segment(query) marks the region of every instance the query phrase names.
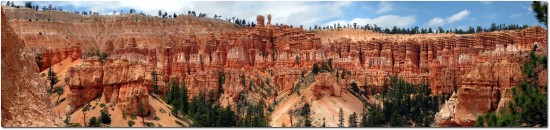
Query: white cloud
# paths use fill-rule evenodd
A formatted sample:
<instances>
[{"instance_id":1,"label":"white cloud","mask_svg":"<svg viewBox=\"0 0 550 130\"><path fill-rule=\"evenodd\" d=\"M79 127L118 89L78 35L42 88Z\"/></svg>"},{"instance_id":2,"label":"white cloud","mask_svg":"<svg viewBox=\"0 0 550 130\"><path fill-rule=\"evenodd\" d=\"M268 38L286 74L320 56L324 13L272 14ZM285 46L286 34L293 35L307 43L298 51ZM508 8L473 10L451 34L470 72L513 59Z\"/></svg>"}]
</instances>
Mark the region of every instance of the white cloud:
<instances>
[{"instance_id":1,"label":"white cloud","mask_svg":"<svg viewBox=\"0 0 550 130\"><path fill-rule=\"evenodd\" d=\"M445 22L444 19L436 17L437 18L434 18L428 22L428 25L431 27L443 26Z\"/></svg>"},{"instance_id":2,"label":"white cloud","mask_svg":"<svg viewBox=\"0 0 550 130\"><path fill-rule=\"evenodd\" d=\"M432 27L443 26L443 25L451 23L465 19L470 13L470 11L468 10L464 10L459 12L455 14L454 14L451 16L444 19L439 17L436 17L430 20L427 24L427 26Z\"/></svg>"},{"instance_id":3,"label":"white cloud","mask_svg":"<svg viewBox=\"0 0 550 130\"><path fill-rule=\"evenodd\" d=\"M370 24L371 26L375 24L380 27L385 28L385 27L390 28L394 26L402 27L406 27L410 26L416 22L416 16L414 15L405 16L389 15L384 15L386 16L382 16L375 18L355 18L349 21L343 20L337 20L326 23L325 26L332 26L339 23L343 26L348 24L353 25L353 23L357 23L359 25L363 26L367 24Z\"/></svg>"},{"instance_id":4,"label":"white cloud","mask_svg":"<svg viewBox=\"0 0 550 130\"><path fill-rule=\"evenodd\" d=\"M272 16L272 24L281 23L295 25L297 26L301 24L305 27L319 24L324 21L340 18L344 14L343 10L353 4L349 1L327 2L301 1L286 1L282 2L278 1L242 1L238 2L232 1L176 1L172 0L144 1L125 1L66 1L60 2L44 1L45 6L50 3L56 6L73 6L77 8L89 9L84 11L89 11L89 10L103 14L112 14L113 11L120 12L121 10L127 13L129 9L136 9L137 11L156 16L159 10L171 14L175 13L180 14L187 14L187 11L191 10L197 13L207 13L209 18L215 15L221 15L222 19L234 17L256 22L256 16L271 14Z\"/></svg>"},{"instance_id":5,"label":"white cloud","mask_svg":"<svg viewBox=\"0 0 550 130\"><path fill-rule=\"evenodd\" d=\"M393 9L393 5L389 2L385 1L381 1L379 5L379 9L375 12L378 14L386 13L392 11Z\"/></svg>"},{"instance_id":6,"label":"white cloud","mask_svg":"<svg viewBox=\"0 0 550 130\"><path fill-rule=\"evenodd\" d=\"M456 14L455 14L448 18L448 22L450 23L461 20L468 16L470 13L470 11L466 10L460 12Z\"/></svg>"}]
</instances>

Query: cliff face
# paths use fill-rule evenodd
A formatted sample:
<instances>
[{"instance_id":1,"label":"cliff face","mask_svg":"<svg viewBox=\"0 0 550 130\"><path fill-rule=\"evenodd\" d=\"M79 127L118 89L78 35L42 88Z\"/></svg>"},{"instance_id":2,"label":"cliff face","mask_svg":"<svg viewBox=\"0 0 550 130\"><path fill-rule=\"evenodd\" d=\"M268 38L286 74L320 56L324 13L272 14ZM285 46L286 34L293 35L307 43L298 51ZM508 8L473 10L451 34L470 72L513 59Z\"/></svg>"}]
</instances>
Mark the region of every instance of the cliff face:
<instances>
[{"instance_id":1,"label":"cliff face","mask_svg":"<svg viewBox=\"0 0 550 130\"><path fill-rule=\"evenodd\" d=\"M103 50L105 43L110 42L116 44L129 42L133 37L140 47L146 46L153 47L169 45L172 40L178 40L178 36L191 33L204 34L209 30L216 32L231 32L236 31L240 28L234 24L226 22L223 20L216 20L205 18L197 18L190 16L181 16L176 19L167 19L155 17L148 17L136 14L132 15L116 16L90 15L81 15L59 11L37 11L25 8L18 9L11 7L1 6L10 20L15 32L28 43L27 48L31 48L39 52L49 47L56 48L61 48L75 46L80 46L84 48L95 47Z\"/></svg>"},{"instance_id":2,"label":"cliff face","mask_svg":"<svg viewBox=\"0 0 550 130\"><path fill-rule=\"evenodd\" d=\"M68 97L67 113L72 113L78 108L83 106L94 99L100 94L104 95L107 103L113 104L120 108L127 113L131 115L138 115L138 109L140 104L144 105L145 110L148 111L149 107L148 108L149 103L148 99L149 93L148 87L152 86L152 80L151 71L147 70L152 70L151 66L147 64L131 63L125 60L113 60L107 61L103 64L98 61L96 56L91 58L87 59L86 63L79 66L69 68L68 73L69 80L68 84L70 88L70 93Z\"/></svg>"},{"instance_id":3,"label":"cliff face","mask_svg":"<svg viewBox=\"0 0 550 130\"><path fill-rule=\"evenodd\" d=\"M59 127L64 126L64 124L57 115L53 113L51 104L49 104L48 96L46 91L44 82L38 76L38 67L33 61L33 57L24 51L25 42L16 35L13 29L7 21L7 18L2 11L2 52L2 118L2 127Z\"/></svg>"},{"instance_id":4,"label":"cliff face","mask_svg":"<svg viewBox=\"0 0 550 130\"><path fill-rule=\"evenodd\" d=\"M42 69L57 63L61 59L70 58L75 59L84 58L85 64L71 68L68 72L70 90L68 112L82 106L95 98L98 94L103 93L107 101L115 104L130 114L136 114L137 104L148 104L147 97L152 90L152 78L150 74L154 70L158 73L160 93L161 97L166 92L164 85L170 81L185 81L191 97L203 92L213 91L222 104L232 104L243 99L245 95L255 101L263 99L269 104L292 94L303 75L311 71L314 63L326 63L332 68L339 68L335 75L343 73L341 85L346 86L354 82L361 86L375 87L380 91L382 87L386 86L390 75L395 75L412 83L428 83L434 94L449 93L456 93L453 99L453 112L437 118L442 125L447 124L471 126L478 115L501 108L510 97L510 89L521 80L520 65L526 58L522 56L536 44L542 48L540 52L546 54L547 38L547 31L540 27L531 27L527 29L462 35L452 34L389 35L354 30L309 32L302 29L284 25L271 25L269 18L266 25L263 16L258 16L257 27L241 28L223 21L204 18L193 18L189 16L181 16L175 19L165 19L135 15L109 16L84 16L54 11L38 11L7 8L11 23L16 27L15 32L30 42L32 46L27 48L31 53L42 54ZM337 90L331 90L332 78L319 76L317 86L312 87L316 93L311 95L320 99L328 95L334 96ZM99 49L109 54L109 59L103 64L99 63L97 58L83 55L95 49ZM38 47L46 44L50 48ZM43 25L42 29L32 28Z\"/></svg>"}]
</instances>

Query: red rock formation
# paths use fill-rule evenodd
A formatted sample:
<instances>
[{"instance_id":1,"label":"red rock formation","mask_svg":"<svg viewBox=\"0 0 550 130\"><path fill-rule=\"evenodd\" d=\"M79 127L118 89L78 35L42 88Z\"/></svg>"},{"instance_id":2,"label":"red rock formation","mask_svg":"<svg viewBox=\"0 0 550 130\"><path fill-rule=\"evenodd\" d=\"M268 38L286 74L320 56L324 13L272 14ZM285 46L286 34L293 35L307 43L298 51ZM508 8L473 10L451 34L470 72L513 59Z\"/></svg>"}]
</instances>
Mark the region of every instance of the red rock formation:
<instances>
[{"instance_id":1,"label":"red rock formation","mask_svg":"<svg viewBox=\"0 0 550 130\"><path fill-rule=\"evenodd\" d=\"M335 77L328 73L321 73L315 77L317 82L314 87L313 89L314 99L320 99L324 96L340 96L341 87L334 87L338 84L335 84Z\"/></svg>"},{"instance_id":2,"label":"red rock formation","mask_svg":"<svg viewBox=\"0 0 550 130\"><path fill-rule=\"evenodd\" d=\"M144 105L146 110L148 110L148 92L153 88L149 88L152 84L152 78L149 64L139 63L131 63L126 60L111 60L102 64L98 62L96 56L88 59L84 65L69 68L68 73L70 91L67 112L71 113L78 108L93 100L102 92L105 97L106 101L115 104L127 113L133 115L139 115L137 109L140 102Z\"/></svg>"},{"instance_id":3,"label":"red rock formation","mask_svg":"<svg viewBox=\"0 0 550 130\"><path fill-rule=\"evenodd\" d=\"M43 58L39 61L42 65L39 69L39 71L41 71L45 70L54 65L70 57L71 61L74 61L81 58L82 56L82 52L79 47L75 46L66 48L49 49L39 50L35 50L35 59L38 59L39 57Z\"/></svg>"},{"instance_id":4,"label":"red rock formation","mask_svg":"<svg viewBox=\"0 0 550 130\"><path fill-rule=\"evenodd\" d=\"M1 95L2 127L60 127L65 125L52 110L52 106L49 102L48 96L42 81L38 76L37 70L39 69L33 60L33 57L28 55L28 52L24 52L25 42L17 36L7 21L7 18L2 10L1 22L2 48L1 52L2 60L2 81L1 85L2 93Z\"/></svg>"},{"instance_id":5,"label":"red rock formation","mask_svg":"<svg viewBox=\"0 0 550 130\"><path fill-rule=\"evenodd\" d=\"M25 13L38 14L29 10L9 9L10 14L16 17L9 21L16 24L16 32L20 33L24 39L38 46L45 42L55 42L66 43L62 36L74 43L82 43L79 47L86 50L95 45L106 45L104 50L110 54L110 60L101 66L94 58L88 59L85 65L69 70L71 93L69 106L78 107L90 100L98 93L103 92L111 103L123 100L130 105L119 105L129 111L146 95L143 88L150 92L150 80L148 76L152 70L158 70L163 85L172 80L185 80L191 96L195 96L201 91L223 92L234 102L238 101L240 92L248 92L248 85L259 85L250 81L260 82L270 78L278 93L291 92L303 72L308 72L315 63L332 61L332 67L345 69L351 73L344 79L346 84L353 82L378 88L385 87L390 75L396 75L412 83L428 83L434 94L457 92L457 108L462 109L456 112L456 123L460 125L472 125L473 117L481 113L497 109L504 104L490 98L506 98L510 87L516 85L521 73L503 71L516 69L525 57L519 57L535 45L545 48L540 52L546 54L547 31L540 27L531 27L526 29L472 34L430 34L408 35L390 35L358 30L322 31L310 32L287 25L271 25L271 16L267 16L268 21L266 25L263 16L257 16L258 26L241 28L230 23L210 24L221 22L202 19L191 19L184 15L182 19L161 19L135 15L122 16L112 26L99 25L99 22L84 19L77 15L48 11L40 12L46 14L60 14L51 19L55 22L31 22L16 20L20 18L28 18ZM85 27L93 26L103 30L101 34L82 34L60 35L56 30L49 27L45 29L51 38L47 40L34 29L25 29L29 26L48 24L59 24L58 28L65 28L70 32L83 32L77 30L79 26L73 27L72 19L81 20ZM82 50L73 48L68 51L43 49L43 66L51 66L69 55L73 60L82 56ZM94 16L95 21L108 21L114 18L105 16ZM226 72L226 84L219 84L221 72ZM209 26L214 26L227 29L216 30ZM141 25L139 21L148 22L152 24ZM200 25L191 29L186 25ZM466 101L477 105L465 105ZM43 18L34 15L30 18Z\"/></svg>"}]
</instances>

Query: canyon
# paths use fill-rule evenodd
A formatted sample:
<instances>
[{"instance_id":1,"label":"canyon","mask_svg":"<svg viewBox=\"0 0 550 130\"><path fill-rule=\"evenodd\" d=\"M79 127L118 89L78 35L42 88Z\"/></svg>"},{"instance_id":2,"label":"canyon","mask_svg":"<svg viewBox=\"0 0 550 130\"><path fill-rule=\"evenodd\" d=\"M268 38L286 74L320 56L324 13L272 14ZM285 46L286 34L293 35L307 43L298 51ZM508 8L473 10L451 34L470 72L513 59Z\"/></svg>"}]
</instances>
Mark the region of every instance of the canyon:
<instances>
[{"instance_id":1,"label":"canyon","mask_svg":"<svg viewBox=\"0 0 550 130\"><path fill-rule=\"evenodd\" d=\"M364 91L375 89L379 91L388 85L391 74L415 84L427 84L434 94L454 94L435 116L437 126L472 126L479 115L501 109L511 100L511 89L522 80L521 65L536 44L538 54L547 54L547 30L541 27L530 27L526 29L465 34L382 34L370 31L349 29L307 31L302 28L285 25L272 25L270 16L257 15L256 27L242 27L223 20L182 15L177 18L170 19L132 14L110 16L98 15L80 15L59 11L36 11L2 6L4 12L2 34L4 38L4 21L8 21L13 30L25 43L24 50L40 64L35 73L47 73L50 67L64 80L56 85L67 89L66 102L54 107L59 117L65 118L70 114L72 122L86 123L80 119L83 107L90 103L106 103L118 117L129 115L140 116L138 109L142 104L147 112L155 113L144 118L151 122L154 115L166 114L158 124L174 127L180 126L173 121L183 121L160 111L169 111L169 106L157 98L166 95L168 83L172 81L184 81L191 97L211 91L217 95L218 102L224 107L244 100L254 102L265 101L265 106L274 108L270 118L272 126L291 125L293 119L288 117L304 102L311 102L315 119L314 124L319 124L324 115L337 115L339 107L344 109L344 114L361 113L364 107L361 100L346 90L354 82ZM334 72L326 72L315 76L310 74L314 65L327 65ZM327 117L327 124L334 127L338 120ZM107 60L95 55L96 51L108 54ZM543 72L539 77L545 77L539 84L546 85L547 73ZM4 66L4 48L16 48L4 45L2 52ZM110 125L126 127L126 123ZM151 87L157 82L158 88ZM96 108L95 116L100 115ZM56 95L50 98L60 98Z\"/></svg>"}]
</instances>

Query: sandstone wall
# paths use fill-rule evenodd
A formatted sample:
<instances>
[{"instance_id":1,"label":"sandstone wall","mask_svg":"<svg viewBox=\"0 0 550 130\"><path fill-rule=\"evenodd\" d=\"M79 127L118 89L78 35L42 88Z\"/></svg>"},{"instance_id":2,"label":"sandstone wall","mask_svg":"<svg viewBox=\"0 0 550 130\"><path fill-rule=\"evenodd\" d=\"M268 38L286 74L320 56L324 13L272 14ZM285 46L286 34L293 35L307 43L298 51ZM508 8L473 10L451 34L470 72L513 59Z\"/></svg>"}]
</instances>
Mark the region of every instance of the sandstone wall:
<instances>
[{"instance_id":1,"label":"sandstone wall","mask_svg":"<svg viewBox=\"0 0 550 130\"><path fill-rule=\"evenodd\" d=\"M33 60L33 57L29 53L25 51L25 42L16 35L13 29L7 21L7 18L2 10L1 36L2 48L1 52L2 60L2 81L1 86L2 92L1 96L2 114L2 127L60 127L65 125L59 118L59 116L52 111L52 106L49 102L49 100L44 82L38 76L38 67Z\"/></svg>"},{"instance_id":2,"label":"sandstone wall","mask_svg":"<svg viewBox=\"0 0 550 130\"><path fill-rule=\"evenodd\" d=\"M96 57L92 57L83 64L78 66L69 68L67 75L69 78L68 84L70 88L70 93L68 97L68 103L67 112L71 113L80 107L95 99L99 94L103 94L107 102L113 104L120 108L127 113L133 115L139 115L137 110L139 103L143 104L146 111L149 109L148 96L153 84L151 75L152 67L150 64L136 63L131 63L126 60L110 60L101 65Z\"/></svg>"}]
</instances>

